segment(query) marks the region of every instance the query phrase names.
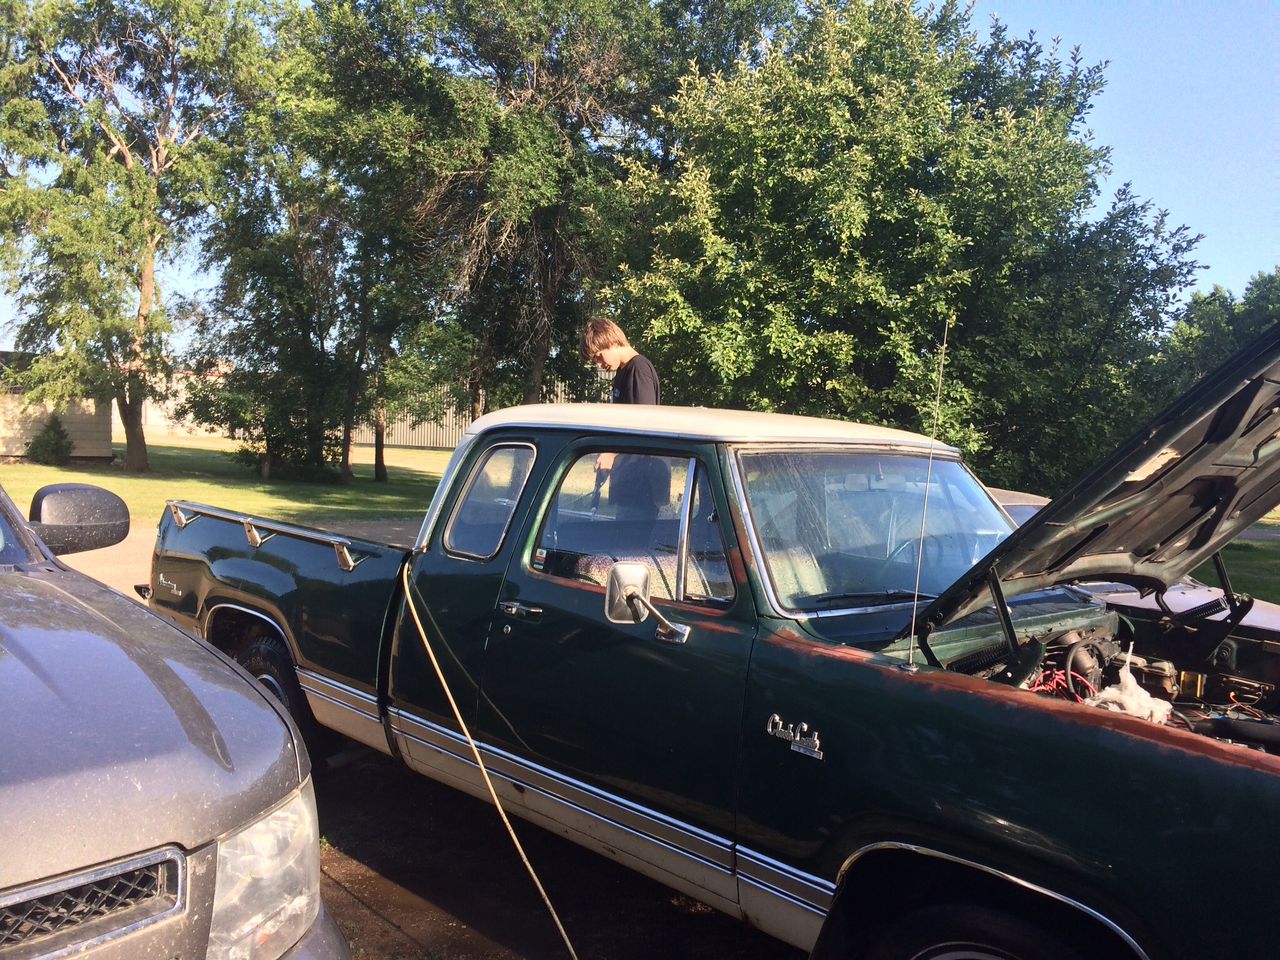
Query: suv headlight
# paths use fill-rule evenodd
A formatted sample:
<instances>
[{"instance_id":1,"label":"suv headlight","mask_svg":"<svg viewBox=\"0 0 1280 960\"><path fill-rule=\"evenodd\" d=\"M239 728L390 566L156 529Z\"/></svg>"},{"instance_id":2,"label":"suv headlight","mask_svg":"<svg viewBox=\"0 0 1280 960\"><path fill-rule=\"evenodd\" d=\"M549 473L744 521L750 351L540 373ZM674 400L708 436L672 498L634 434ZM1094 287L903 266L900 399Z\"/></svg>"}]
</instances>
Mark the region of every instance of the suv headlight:
<instances>
[{"instance_id":1,"label":"suv headlight","mask_svg":"<svg viewBox=\"0 0 1280 960\"><path fill-rule=\"evenodd\" d=\"M207 960L275 960L301 938L318 917L320 904L319 883L320 872L317 821L313 788L310 778L285 803L256 822L219 842L215 892Z\"/></svg>"}]
</instances>

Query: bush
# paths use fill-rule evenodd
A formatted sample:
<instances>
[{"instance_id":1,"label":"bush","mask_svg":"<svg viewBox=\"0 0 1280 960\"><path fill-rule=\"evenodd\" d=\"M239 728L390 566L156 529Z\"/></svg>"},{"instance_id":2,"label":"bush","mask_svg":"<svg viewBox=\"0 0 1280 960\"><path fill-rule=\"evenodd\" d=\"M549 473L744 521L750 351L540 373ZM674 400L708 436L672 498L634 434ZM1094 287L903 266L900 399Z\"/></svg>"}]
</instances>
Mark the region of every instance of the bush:
<instances>
[{"instance_id":1,"label":"bush","mask_svg":"<svg viewBox=\"0 0 1280 960\"><path fill-rule=\"evenodd\" d=\"M26 457L33 462L46 465L65 466L70 462L73 446L73 442L56 415L51 415L43 428L27 445L25 449Z\"/></svg>"}]
</instances>

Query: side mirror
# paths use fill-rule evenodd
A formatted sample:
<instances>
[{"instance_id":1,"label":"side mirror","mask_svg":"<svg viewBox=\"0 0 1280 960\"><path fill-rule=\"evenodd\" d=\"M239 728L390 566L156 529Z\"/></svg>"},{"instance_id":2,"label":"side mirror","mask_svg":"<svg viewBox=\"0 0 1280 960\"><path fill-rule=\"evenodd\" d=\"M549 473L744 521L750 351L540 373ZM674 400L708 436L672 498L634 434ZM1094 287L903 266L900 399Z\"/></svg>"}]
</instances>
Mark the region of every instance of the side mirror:
<instances>
[{"instance_id":1,"label":"side mirror","mask_svg":"<svg viewBox=\"0 0 1280 960\"><path fill-rule=\"evenodd\" d=\"M107 547L120 542L129 533L130 521L127 505L120 497L102 488L84 484L55 484L40 488L33 496L29 514L29 527L54 553L59 555Z\"/></svg>"},{"instance_id":2,"label":"side mirror","mask_svg":"<svg viewBox=\"0 0 1280 960\"><path fill-rule=\"evenodd\" d=\"M605 616L612 623L641 623L647 618L650 608L650 571L646 564L635 562L617 562L610 567L606 585L605 606Z\"/></svg>"},{"instance_id":3,"label":"side mirror","mask_svg":"<svg viewBox=\"0 0 1280 960\"><path fill-rule=\"evenodd\" d=\"M672 624L664 615L653 606L650 599L650 570L647 564L634 562L616 562L610 568L606 584L605 616L612 623L642 623L651 611L660 624L656 634L659 639L673 643L682 644L686 642L690 633L689 626Z\"/></svg>"}]
</instances>

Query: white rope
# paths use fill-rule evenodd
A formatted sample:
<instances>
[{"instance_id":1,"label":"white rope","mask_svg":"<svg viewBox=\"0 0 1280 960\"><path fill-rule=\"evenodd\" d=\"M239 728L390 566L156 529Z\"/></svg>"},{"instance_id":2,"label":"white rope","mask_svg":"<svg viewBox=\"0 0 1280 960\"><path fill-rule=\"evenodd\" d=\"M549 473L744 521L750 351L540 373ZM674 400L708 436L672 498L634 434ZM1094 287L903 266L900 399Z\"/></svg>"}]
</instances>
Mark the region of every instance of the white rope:
<instances>
[{"instance_id":1,"label":"white rope","mask_svg":"<svg viewBox=\"0 0 1280 960\"><path fill-rule=\"evenodd\" d=\"M463 718L452 692L427 636L413 599L413 587L409 574L410 563L403 564L402 572L406 601L424 648L431 662L461 731L466 739L481 773L491 799L519 855L552 917L572 960L579 960L564 927L510 822L494 787L487 768Z\"/></svg>"},{"instance_id":2,"label":"white rope","mask_svg":"<svg viewBox=\"0 0 1280 960\"><path fill-rule=\"evenodd\" d=\"M914 655L916 647L916 623L918 607L928 504L931 484L935 445L940 423L940 412L943 383L943 373L945 364L950 323L944 321L944 331L939 358L933 423L930 438L926 482L921 515L911 619L911 636L909 650L909 666L914 667Z\"/></svg>"}]
</instances>

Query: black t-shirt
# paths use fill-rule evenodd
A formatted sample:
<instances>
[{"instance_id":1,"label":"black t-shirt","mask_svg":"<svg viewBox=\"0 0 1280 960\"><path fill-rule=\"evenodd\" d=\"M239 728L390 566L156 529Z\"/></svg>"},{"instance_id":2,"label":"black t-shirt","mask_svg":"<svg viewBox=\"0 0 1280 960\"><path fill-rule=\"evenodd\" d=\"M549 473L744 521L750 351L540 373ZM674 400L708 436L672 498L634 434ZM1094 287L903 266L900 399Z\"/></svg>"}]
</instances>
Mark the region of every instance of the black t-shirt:
<instances>
[{"instance_id":1,"label":"black t-shirt","mask_svg":"<svg viewBox=\"0 0 1280 960\"><path fill-rule=\"evenodd\" d=\"M617 403L648 404L660 404L660 387L657 373L652 363L642 355L638 354L617 370L612 387L612 402Z\"/></svg>"}]
</instances>

